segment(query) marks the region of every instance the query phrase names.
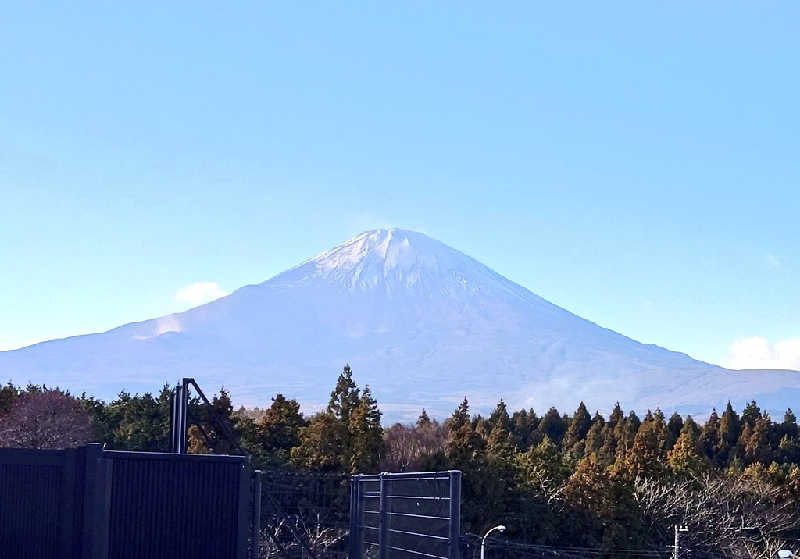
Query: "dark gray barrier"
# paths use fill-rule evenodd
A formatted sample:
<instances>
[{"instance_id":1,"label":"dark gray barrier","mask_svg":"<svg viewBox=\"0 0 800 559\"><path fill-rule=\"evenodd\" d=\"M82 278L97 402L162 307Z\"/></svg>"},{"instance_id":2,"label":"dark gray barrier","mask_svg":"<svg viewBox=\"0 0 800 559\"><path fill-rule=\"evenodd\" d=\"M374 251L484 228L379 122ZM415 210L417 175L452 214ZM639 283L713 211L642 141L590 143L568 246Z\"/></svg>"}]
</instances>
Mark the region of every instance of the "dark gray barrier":
<instances>
[{"instance_id":1,"label":"dark gray barrier","mask_svg":"<svg viewBox=\"0 0 800 559\"><path fill-rule=\"evenodd\" d=\"M461 472L457 471L366 475L354 476L352 480L351 509L350 559L398 559L427 557L433 559L458 559L460 552L460 492Z\"/></svg>"},{"instance_id":2,"label":"dark gray barrier","mask_svg":"<svg viewBox=\"0 0 800 559\"><path fill-rule=\"evenodd\" d=\"M75 482L83 477L78 471L85 461L85 450L55 451L38 451L11 449L4 449L0 454L0 551L10 557L24 557L32 559L49 559L54 557L79 558L81 542L74 529L81 526L82 508L81 484Z\"/></svg>"},{"instance_id":3,"label":"dark gray barrier","mask_svg":"<svg viewBox=\"0 0 800 559\"><path fill-rule=\"evenodd\" d=\"M0 449L0 546L3 556L36 559L153 559L183 557L198 559L244 559L247 555L251 498L251 473L247 458L236 456L198 455L103 451L98 444L82 448L59 451Z\"/></svg>"},{"instance_id":4,"label":"dark gray barrier","mask_svg":"<svg viewBox=\"0 0 800 559\"><path fill-rule=\"evenodd\" d=\"M190 557L194 559L244 559L246 555L249 521L250 491L250 472L245 458L236 456L196 455L106 451L102 457L111 463L112 474L110 512L108 531L109 559L173 559L177 557Z\"/></svg>"}]
</instances>

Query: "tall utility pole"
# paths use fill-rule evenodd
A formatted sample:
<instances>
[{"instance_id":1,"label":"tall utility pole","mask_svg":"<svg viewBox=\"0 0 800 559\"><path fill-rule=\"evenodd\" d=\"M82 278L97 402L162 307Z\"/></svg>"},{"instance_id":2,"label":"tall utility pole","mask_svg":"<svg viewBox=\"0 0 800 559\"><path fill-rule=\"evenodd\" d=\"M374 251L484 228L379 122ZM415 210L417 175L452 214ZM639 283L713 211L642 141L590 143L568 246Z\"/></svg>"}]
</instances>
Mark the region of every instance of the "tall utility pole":
<instances>
[{"instance_id":1,"label":"tall utility pole","mask_svg":"<svg viewBox=\"0 0 800 559\"><path fill-rule=\"evenodd\" d=\"M689 531L688 526L684 525L680 525L676 524L674 527L674 538L673 559L679 559L680 555L680 551L679 542L680 533Z\"/></svg>"}]
</instances>

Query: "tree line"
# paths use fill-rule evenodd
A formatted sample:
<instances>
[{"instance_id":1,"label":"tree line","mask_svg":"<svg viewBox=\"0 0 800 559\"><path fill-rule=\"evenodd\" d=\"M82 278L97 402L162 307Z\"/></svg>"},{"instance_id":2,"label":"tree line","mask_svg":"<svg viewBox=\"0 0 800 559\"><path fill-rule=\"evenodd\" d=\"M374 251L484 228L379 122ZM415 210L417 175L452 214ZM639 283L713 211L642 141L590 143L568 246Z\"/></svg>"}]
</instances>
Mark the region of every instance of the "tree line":
<instances>
[{"instance_id":1,"label":"tree line","mask_svg":"<svg viewBox=\"0 0 800 559\"><path fill-rule=\"evenodd\" d=\"M773 557L776 549L795 546L800 537L800 433L795 415L790 408L778 422L751 401L740 413L729 403L720 415L715 409L704 422L675 413L668 418L658 409L640 416L616 405L609 415L591 414L582 402L571 415L552 408L540 415L533 409L510 411L502 400L488 416L472 413L466 398L444 422L430 418L423 409L415 425L396 424L383 428L379 407L368 386L360 390L348 365L339 376L326 409L305 417L297 401L277 394L266 409L234 409L230 395L223 389L211 399L213 412L230 426L236 440L230 441L217 432L209 409L193 398L189 411L195 422L188 433L190 452L232 453L240 448L251 455L255 467L331 473L460 469L463 473L462 529L479 534L494 524L505 523L509 540L545 546L584 546L614 557L634 557L649 549L664 552L672 542L675 523L690 527L682 537L682 557ZM164 386L158 394L133 395L123 392L111 403L38 386L19 387L9 384L0 389L0 445L39 448L62 448L96 440L114 449L161 451L168 449L171 386Z\"/></svg>"}]
</instances>

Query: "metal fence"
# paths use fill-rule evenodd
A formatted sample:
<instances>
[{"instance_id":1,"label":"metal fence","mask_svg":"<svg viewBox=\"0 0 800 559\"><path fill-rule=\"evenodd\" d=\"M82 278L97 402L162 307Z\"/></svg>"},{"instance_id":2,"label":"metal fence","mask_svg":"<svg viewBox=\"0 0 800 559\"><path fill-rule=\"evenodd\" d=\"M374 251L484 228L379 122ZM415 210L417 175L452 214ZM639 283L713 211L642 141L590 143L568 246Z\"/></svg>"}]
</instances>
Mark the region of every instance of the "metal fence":
<instances>
[{"instance_id":1,"label":"metal fence","mask_svg":"<svg viewBox=\"0 0 800 559\"><path fill-rule=\"evenodd\" d=\"M3 557L33 559L172 559L179 557L214 559L276 558L285 559L392 559L407 558L455 559L459 557L460 471L352 476L282 471L252 472L247 457L106 451L97 443L81 448L55 451L0 448L0 553Z\"/></svg>"},{"instance_id":2,"label":"metal fence","mask_svg":"<svg viewBox=\"0 0 800 559\"><path fill-rule=\"evenodd\" d=\"M409 558L458 559L460 555L460 502L461 472L457 471L367 475L353 476L351 498L350 559L404 559Z\"/></svg>"},{"instance_id":3,"label":"metal fence","mask_svg":"<svg viewBox=\"0 0 800 559\"><path fill-rule=\"evenodd\" d=\"M59 451L0 449L0 549L5 557L33 559L154 559L182 557L197 559L246 559L250 520L250 471L246 457L103 451L99 444L82 448Z\"/></svg>"},{"instance_id":4,"label":"metal fence","mask_svg":"<svg viewBox=\"0 0 800 559\"><path fill-rule=\"evenodd\" d=\"M260 506L257 515L258 519L260 548L254 557L265 558L279 557L283 559L312 559L316 558L343 559L347 557L349 526L350 475L344 474L331 474L295 471L282 469L272 469L257 473L257 502Z\"/></svg>"},{"instance_id":5,"label":"metal fence","mask_svg":"<svg viewBox=\"0 0 800 559\"><path fill-rule=\"evenodd\" d=\"M85 469L85 449L38 451L3 449L0 453L0 549L4 556L37 559L49 559L55 557L75 558L80 557L83 537L84 492L81 471Z\"/></svg>"}]
</instances>

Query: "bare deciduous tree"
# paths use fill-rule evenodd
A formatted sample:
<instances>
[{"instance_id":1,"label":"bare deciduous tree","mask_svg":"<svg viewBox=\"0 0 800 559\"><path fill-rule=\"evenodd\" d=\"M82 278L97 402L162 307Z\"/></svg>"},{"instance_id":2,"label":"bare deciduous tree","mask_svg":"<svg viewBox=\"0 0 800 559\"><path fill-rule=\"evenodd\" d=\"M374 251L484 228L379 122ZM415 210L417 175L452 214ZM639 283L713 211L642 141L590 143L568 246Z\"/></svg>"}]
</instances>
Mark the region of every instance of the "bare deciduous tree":
<instances>
[{"instance_id":1,"label":"bare deciduous tree","mask_svg":"<svg viewBox=\"0 0 800 559\"><path fill-rule=\"evenodd\" d=\"M8 413L0 418L0 446L39 449L60 449L74 447L86 444L91 439L92 431L89 415L75 398L57 389L45 389L40 391L26 392L17 397Z\"/></svg>"},{"instance_id":2,"label":"bare deciduous tree","mask_svg":"<svg viewBox=\"0 0 800 559\"><path fill-rule=\"evenodd\" d=\"M436 420L420 426L408 426L397 423L384 432L385 452L381 465L381 471L401 472L416 470L422 459L443 450L445 443L446 433L444 428Z\"/></svg>"},{"instance_id":3,"label":"bare deciduous tree","mask_svg":"<svg viewBox=\"0 0 800 559\"><path fill-rule=\"evenodd\" d=\"M347 555L344 551L340 549L347 534L347 530L340 530L329 528L323 528L319 525L310 527L299 517L293 516L269 521L265 528L261 530L259 553L260 559L290 559L296 557L307 557L311 559L312 555L320 559Z\"/></svg>"},{"instance_id":4,"label":"bare deciduous tree","mask_svg":"<svg viewBox=\"0 0 800 559\"><path fill-rule=\"evenodd\" d=\"M797 503L783 488L745 476L725 476L709 474L692 480L670 483L640 478L635 481L635 495L644 517L649 523L652 530L662 532L670 530L673 524L687 525L689 530L684 537L687 547L700 557L704 551L714 551L735 559L765 559L774 557L776 550L784 547L786 534L800 529L800 509Z\"/></svg>"}]
</instances>

